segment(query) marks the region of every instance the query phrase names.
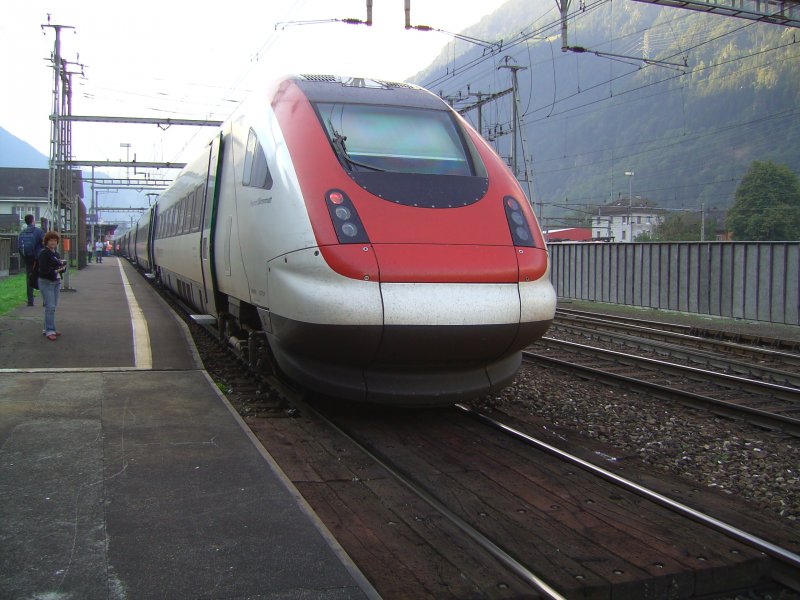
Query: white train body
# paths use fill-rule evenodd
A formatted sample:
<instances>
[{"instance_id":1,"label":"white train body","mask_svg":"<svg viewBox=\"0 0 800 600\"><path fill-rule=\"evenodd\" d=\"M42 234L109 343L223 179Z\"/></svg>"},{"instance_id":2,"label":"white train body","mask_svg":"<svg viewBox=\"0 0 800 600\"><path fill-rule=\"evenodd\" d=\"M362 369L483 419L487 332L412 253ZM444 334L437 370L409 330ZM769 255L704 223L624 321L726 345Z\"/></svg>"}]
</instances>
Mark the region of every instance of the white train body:
<instances>
[{"instance_id":1,"label":"white train body","mask_svg":"<svg viewBox=\"0 0 800 600\"><path fill-rule=\"evenodd\" d=\"M555 295L549 280L547 252L539 228L519 185L498 156L458 115L431 93L405 84L301 76L278 81L267 94L252 100L225 123L202 155L193 160L122 243L122 250L200 312L220 317L239 338L264 338L256 354L267 354L288 376L314 390L347 399L409 405L443 405L494 391L508 384L520 364L520 349L545 332L555 312Z\"/></svg>"}]
</instances>

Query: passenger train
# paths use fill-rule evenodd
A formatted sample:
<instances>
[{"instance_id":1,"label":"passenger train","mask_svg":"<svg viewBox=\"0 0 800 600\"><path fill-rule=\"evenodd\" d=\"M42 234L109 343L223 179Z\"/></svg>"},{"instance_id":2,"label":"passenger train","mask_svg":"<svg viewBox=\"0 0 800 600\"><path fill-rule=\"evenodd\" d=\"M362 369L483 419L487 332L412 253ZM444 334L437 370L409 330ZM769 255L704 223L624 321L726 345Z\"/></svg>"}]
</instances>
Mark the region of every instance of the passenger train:
<instances>
[{"instance_id":1,"label":"passenger train","mask_svg":"<svg viewBox=\"0 0 800 600\"><path fill-rule=\"evenodd\" d=\"M276 369L305 387L336 398L377 403L416 406L448 405L499 390L508 385L521 364L521 349L543 335L554 317L556 298L549 280L549 258L540 228L520 186L504 162L469 124L436 95L412 84L332 76L300 75L282 78L238 109L197 158L188 164L140 221L120 239L122 253L197 310L218 320L221 334L258 370Z\"/></svg>"}]
</instances>

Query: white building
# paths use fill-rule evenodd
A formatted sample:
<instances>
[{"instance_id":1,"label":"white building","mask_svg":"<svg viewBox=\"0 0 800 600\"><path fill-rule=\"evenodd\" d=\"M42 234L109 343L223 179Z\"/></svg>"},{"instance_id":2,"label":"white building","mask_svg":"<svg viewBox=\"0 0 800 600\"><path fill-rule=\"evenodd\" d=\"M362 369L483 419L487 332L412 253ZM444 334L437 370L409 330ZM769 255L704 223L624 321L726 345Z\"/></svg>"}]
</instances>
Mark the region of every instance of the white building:
<instances>
[{"instance_id":1,"label":"white building","mask_svg":"<svg viewBox=\"0 0 800 600\"><path fill-rule=\"evenodd\" d=\"M598 214L592 218L592 238L597 239L605 239L616 242L627 242L634 241L641 233L652 233L656 226L664 220L665 210L651 205L647 201L635 200L633 206L629 205L625 198L616 203L598 208Z\"/></svg>"},{"instance_id":2,"label":"white building","mask_svg":"<svg viewBox=\"0 0 800 600\"><path fill-rule=\"evenodd\" d=\"M51 222L50 206L48 198L49 176L49 170L37 168L0 168L0 224L3 231L16 233L23 226L24 216L28 214L32 214L37 225L41 226L43 219ZM83 197L83 187L80 171L74 171L73 180L73 188L76 200L81 201ZM15 215L19 221L14 220Z\"/></svg>"},{"instance_id":3,"label":"white building","mask_svg":"<svg viewBox=\"0 0 800 600\"><path fill-rule=\"evenodd\" d=\"M17 227L12 230L17 232L26 214L33 214L37 225L42 217L50 219L48 195L49 173L48 169L20 168L0 168L0 215L6 215L2 220L10 225L13 221L12 214L18 218Z\"/></svg>"}]
</instances>

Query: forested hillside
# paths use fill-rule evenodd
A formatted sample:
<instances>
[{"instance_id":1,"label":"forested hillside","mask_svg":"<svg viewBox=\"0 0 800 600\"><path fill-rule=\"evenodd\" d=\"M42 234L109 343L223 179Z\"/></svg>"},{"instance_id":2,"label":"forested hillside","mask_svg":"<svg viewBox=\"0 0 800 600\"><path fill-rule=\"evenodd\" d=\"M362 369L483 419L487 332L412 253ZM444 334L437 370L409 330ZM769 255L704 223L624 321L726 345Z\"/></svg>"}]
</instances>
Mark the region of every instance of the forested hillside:
<instances>
[{"instance_id":1,"label":"forested hillside","mask_svg":"<svg viewBox=\"0 0 800 600\"><path fill-rule=\"evenodd\" d=\"M736 187L754 160L772 160L800 173L800 33L796 29L627 1L615 3L604 1L576 6L569 24L569 44L587 49L584 53L562 52L558 13L553 0L512 0L464 34L488 42L502 42L502 47L488 48L455 40L431 66L412 80L452 100L457 109L476 102L475 92L495 93L511 86L511 72L501 65L519 65L520 105L532 174L534 201L544 207L545 225L564 221L555 217L581 217L613 199L626 201L629 193L669 208L692 210L726 208L732 204ZM511 129L511 94L483 106L483 134L495 143L502 155L508 155L511 135L496 135ZM465 115L476 126L478 111L472 110Z\"/></svg>"}]
</instances>

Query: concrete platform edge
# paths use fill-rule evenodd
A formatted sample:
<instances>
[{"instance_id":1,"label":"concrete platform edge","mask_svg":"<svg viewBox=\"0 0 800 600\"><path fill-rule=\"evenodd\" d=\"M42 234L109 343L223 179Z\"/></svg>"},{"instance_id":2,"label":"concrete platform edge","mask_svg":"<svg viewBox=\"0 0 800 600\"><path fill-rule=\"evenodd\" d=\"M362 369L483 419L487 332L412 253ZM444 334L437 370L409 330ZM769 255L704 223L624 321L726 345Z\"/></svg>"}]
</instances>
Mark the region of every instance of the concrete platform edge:
<instances>
[{"instance_id":1,"label":"concrete platform edge","mask_svg":"<svg viewBox=\"0 0 800 600\"><path fill-rule=\"evenodd\" d=\"M328 545L366 596L372 600L382 600L380 596L329 530L310 506L288 477L251 430L228 400L217 387L213 380L206 370L202 370L203 374L218 397L231 414L239 426L297 503L302 512L306 515L319 532Z\"/></svg>"},{"instance_id":2,"label":"concrete platform edge","mask_svg":"<svg viewBox=\"0 0 800 600\"><path fill-rule=\"evenodd\" d=\"M209 374L203 367L202 361L187 324L170 308L169 312L174 318L182 332L190 349L196 366L202 373L217 396L233 417L239 426L296 502L302 511L311 521L331 549L367 597L373 600L380 600L381 597L317 515L266 449L260 442L225 396L218 388ZM159 300L167 306L166 301L158 295Z\"/></svg>"}]
</instances>

